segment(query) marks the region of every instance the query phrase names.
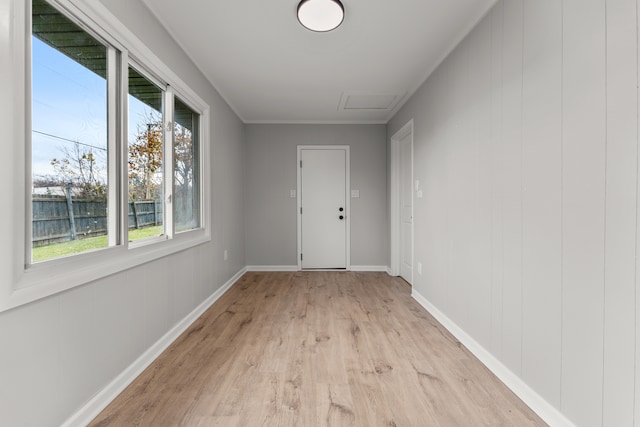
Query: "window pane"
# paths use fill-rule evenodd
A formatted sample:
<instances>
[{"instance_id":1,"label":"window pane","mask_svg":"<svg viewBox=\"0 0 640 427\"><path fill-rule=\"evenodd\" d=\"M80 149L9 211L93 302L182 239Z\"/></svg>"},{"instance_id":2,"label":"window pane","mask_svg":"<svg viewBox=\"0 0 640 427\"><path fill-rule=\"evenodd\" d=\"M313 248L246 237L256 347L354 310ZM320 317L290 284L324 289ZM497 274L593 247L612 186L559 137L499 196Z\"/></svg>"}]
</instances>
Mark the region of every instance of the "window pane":
<instances>
[{"instance_id":1,"label":"window pane","mask_svg":"<svg viewBox=\"0 0 640 427\"><path fill-rule=\"evenodd\" d=\"M107 48L43 0L32 0L32 140L32 263L108 246L107 195L108 176L107 161Z\"/></svg>"},{"instance_id":2,"label":"window pane","mask_svg":"<svg viewBox=\"0 0 640 427\"><path fill-rule=\"evenodd\" d=\"M179 232L194 229L200 227L200 205L198 143L199 115L187 106L176 97L174 111L175 116L174 135L174 161L175 231Z\"/></svg>"},{"instance_id":3,"label":"window pane","mask_svg":"<svg viewBox=\"0 0 640 427\"><path fill-rule=\"evenodd\" d=\"M163 173L163 157L164 143L163 120L163 103L164 91L133 68L129 66L128 75L129 94L128 99L128 169L129 189L128 193L129 207L129 219L128 240L132 241L164 235L164 211L163 196L164 192Z\"/></svg>"}]
</instances>

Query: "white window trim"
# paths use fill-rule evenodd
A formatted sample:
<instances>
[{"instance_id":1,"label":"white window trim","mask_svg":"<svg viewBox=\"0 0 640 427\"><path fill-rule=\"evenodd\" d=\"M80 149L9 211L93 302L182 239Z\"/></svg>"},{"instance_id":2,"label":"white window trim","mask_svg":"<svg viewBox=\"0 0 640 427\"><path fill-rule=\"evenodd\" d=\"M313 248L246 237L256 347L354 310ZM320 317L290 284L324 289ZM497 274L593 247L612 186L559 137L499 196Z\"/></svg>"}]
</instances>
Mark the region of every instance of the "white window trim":
<instances>
[{"instance_id":1,"label":"white window trim","mask_svg":"<svg viewBox=\"0 0 640 427\"><path fill-rule=\"evenodd\" d=\"M5 210L0 210L0 234L5 242L0 250L0 312L14 308L204 243L211 241L210 184L210 107L99 2L88 0L52 0L54 4L78 17L95 33L121 51L121 67L127 67L129 55L171 85L171 90L200 115L199 126L200 198L201 222L199 229L175 234L172 239L150 244L129 247L126 240L127 216L125 212L127 196L124 188L120 188L119 211L122 219L118 233L121 245L26 266L26 253L31 250L26 237L30 235L31 221L30 217L31 191L26 184L30 179L31 151L27 142L30 137L30 47L30 33L27 24L30 13L23 0L12 0L0 3L0 57L11 59L0 64L0 78L13 83L8 85L10 100L0 104L0 126L7 131L7 137L16 143L5 149L6 167L0 168L0 179L10 183ZM126 186L126 156L119 155L120 187ZM120 138L126 138L126 111L119 111L121 123ZM120 96L127 97L126 85L120 85L124 87Z\"/></svg>"},{"instance_id":2,"label":"white window trim","mask_svg":"<svg viewBox=\"0 0 640 427\"><path fill-rule=\"evenodd\" d=\"M167 117L173 117L173 106L174 92L171 86L155 76L144 66L129 56L127 67L132 67L141 75L161 89L163 98L161 124L163 139L163 158L164 160L162 169L163 181L162 185L163 189L162 193L163 213L163 225L164 231L161 236L149 237L131 242L128 240L129 224L128 206L129 202L128 195L128 189L124 188L122 189L124 204L122 219L124 235L123 245L132 248L160 242L173 238L173 187L172 183L173 167L173 162L165 160L173 158L172 148L173 146L173 130L169 125ZM125 99L129 98L128 83L126 82L122 84L123 88L127 93ZM124 180L128 182L127 172L120 177ZM126 163L123 168L129 168Z\"/></svg>"}]
</instances>

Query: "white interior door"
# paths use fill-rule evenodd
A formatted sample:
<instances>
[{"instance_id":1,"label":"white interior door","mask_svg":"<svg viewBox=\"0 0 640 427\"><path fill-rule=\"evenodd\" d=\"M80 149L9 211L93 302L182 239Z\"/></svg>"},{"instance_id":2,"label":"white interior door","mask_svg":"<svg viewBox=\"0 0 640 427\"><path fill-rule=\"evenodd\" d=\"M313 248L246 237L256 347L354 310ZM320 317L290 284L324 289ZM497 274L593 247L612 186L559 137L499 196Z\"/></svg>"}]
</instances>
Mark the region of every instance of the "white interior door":
<instances>
[{"instance_id":1,"label":"white interior door","mask_svg":"<svg viewBox=\"0 0 640 427\"><path fill-rule=\"evenodd\" d=\"M412 230L413 200L412 196L413 192L412 159L412 135L410 132L399 141L400 167L400 268L400 274L407 282L412 283L413 273L413 235Z\"/></svg>"},{"instance_id":2,"label":"white interior door","mask_svg":"<svg viewBox=\"0 0 640 427\"><path fill-rule=\"evenodd\" d=\"M347 268L347 190L347 150L342 148L338 149L310 149L302 148L300 152L300 204L301 238L300 242L301 252L301 267L305 269L325 268L330 269Z\"/></svg>"}]
</instances>

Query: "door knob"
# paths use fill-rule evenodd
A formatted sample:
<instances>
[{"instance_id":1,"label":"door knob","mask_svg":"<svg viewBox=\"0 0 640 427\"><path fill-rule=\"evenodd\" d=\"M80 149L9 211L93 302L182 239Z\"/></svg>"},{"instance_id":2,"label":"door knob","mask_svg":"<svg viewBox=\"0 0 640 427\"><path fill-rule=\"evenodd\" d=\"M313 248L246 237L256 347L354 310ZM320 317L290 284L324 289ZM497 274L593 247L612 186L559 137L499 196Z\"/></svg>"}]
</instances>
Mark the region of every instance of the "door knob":
<instances>
[{"instance_id":1,"label":"door knob","mask_svg":"<svg viewBox=\"0 0 640 427\"><path fill-rule=\"evenodd\" d=\"M340 212L343 212L344 210L343 206L342 208L341 206L339 209Z\"/></svg>"},{"instance_id":2,"label":"door knob","mask_svg":"<svg viewBox=\"0 0 640 427\"><path fill-rule=\"evenodd\" d=\"M340 220L343 220L344 218L343 214L342 216L341 214L339 217Z\"/></svg>"}]
</instances>

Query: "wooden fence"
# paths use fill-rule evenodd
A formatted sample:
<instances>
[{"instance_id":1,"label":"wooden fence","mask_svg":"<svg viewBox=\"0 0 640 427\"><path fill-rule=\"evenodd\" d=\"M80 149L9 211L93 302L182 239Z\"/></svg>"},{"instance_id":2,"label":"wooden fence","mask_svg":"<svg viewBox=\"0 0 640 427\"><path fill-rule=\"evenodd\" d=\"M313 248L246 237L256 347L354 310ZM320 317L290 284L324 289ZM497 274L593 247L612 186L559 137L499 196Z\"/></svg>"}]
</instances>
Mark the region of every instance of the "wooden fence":
<instances>
[{"instance_id":1,"label":"wooden fence","mask_svg":"<svg viewBox=\"0 0 640 427\"><path fill-rule=\"evenodd\" d=\"M58 197L42 197L34 195L32 201L32 243L34 247L42 246L72 240L103 235L107 233L107 202L103 199L85 199ZM149 226L161 225L163 217L163 204L159 201L144 201L128 202L128 215L129 229L142 228Z\"/></svg>"}]
</instances>

